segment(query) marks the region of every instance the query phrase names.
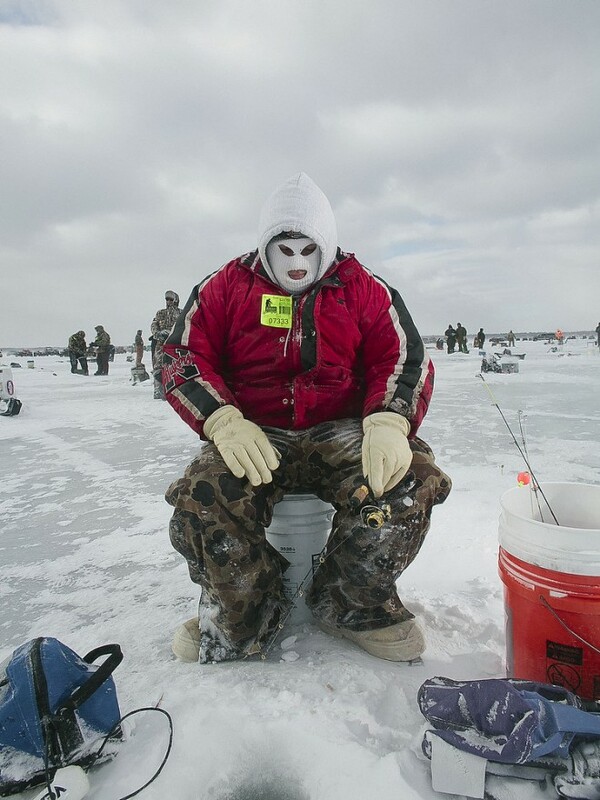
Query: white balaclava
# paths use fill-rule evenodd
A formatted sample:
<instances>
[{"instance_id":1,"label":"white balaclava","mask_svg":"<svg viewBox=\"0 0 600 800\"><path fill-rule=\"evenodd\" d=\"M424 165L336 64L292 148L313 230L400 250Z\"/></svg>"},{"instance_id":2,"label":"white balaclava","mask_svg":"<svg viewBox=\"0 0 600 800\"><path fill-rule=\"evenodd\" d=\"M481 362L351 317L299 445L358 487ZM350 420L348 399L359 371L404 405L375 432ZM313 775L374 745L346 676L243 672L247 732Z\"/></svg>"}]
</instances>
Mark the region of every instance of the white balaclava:
<instances>
[{"instance_id":1,"label":"white balaclava","mask_svg":"<svg viewBox=\"0 0 600 800\"><path fill-rule=\"evenodd\" d=\"M281 234L270 241L266 248L266 257L270 268L277 284L292 294L301 294L316 281L321 261L321 251L315 242L301 234L290 233Z\"/></svg>"},{"instance_id":2,"label":"white balaclava","mask_svg":"<svg viewBox=\"0 0 600 800\"><path fill-rule=\"evenodd\" d=\"M264 267L271 280L292 294L302 293L323 276L333 262L337 249L337 232L333 212L326 196L304 172L293 176L274 191L261 210L259 226L259 254ZM317 248L311 249L315 243ZM284 232L287 236L281 237Z\"/></svg>"}]
</instances>

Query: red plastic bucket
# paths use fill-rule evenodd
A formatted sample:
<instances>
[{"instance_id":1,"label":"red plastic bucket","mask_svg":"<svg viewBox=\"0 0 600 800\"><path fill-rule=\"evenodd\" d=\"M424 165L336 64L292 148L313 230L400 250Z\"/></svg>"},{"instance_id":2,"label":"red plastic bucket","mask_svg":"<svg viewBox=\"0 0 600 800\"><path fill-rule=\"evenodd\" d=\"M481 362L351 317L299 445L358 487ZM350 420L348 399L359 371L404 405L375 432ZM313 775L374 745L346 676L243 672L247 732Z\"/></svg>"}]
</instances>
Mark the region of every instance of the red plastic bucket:
<instances>
[{"instance_id":1,"label":"red plastic bucket","mask_svg":"<svg viewBox=\"0 0 600 800\"><path fill-rule=\"evenodd\" d=\"M539 492L535 497L528 488L515 487L501 497L499 572L504 588L507 674L512 677L562 685L586 699L600 699L600 486L582 484L552 483L541 487L558 521L558 526Z\"/></svg>"}]
</instances>

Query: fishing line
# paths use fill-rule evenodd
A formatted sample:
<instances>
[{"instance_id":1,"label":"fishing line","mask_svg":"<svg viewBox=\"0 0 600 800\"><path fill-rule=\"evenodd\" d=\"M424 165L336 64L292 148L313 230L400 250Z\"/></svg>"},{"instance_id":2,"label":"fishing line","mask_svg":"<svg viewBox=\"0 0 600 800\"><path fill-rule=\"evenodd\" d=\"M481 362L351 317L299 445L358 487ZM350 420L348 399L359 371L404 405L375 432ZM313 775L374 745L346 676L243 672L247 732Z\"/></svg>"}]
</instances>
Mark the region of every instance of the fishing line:
<instances>
[{"instance_id":1,"label":"fishing line","mask_svg":"<svg viewBox=\"0 0 600 800\"><path fill-rule=\"evenodd\" d=\"M307 572L300 582L295 592L287 602L286 606L282 615L279 620L275 629L265 644L260 650L260 659L265 660L275 644L281 631L284 627L295 606L296 601L304 595L314 579L317 568L313 563ZM327 546L327 542L324 546L317 559L319 566L325 563L326 559L330 556L343 544L350 538L351 532L333 547L326 554ZM333 537L334 531L333 529L329 537Z\"/></svg>"},{"instance_id":2,"label":"fishing line","mask_svg":"<svg viewBox=\"0 0 600 800\"><path fill-rule=\"evenodd\" d=\"M515 444L529 471L531 476L547 506L553 518L556 525L560 525L557 518L552 509L537 479L526 454L516 438L504 414L483 375L480 373L476 374L481 379L489 394L492 400L492 404L496 407Z\"/></svg>"}]
</instances>

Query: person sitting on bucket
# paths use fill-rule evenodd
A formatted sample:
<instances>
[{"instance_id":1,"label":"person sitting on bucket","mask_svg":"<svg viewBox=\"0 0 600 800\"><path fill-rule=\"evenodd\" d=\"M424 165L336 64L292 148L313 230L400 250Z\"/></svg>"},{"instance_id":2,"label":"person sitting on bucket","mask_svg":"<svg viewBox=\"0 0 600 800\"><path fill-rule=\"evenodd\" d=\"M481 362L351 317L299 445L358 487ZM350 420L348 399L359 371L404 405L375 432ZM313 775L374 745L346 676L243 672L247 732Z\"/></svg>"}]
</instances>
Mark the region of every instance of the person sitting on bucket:
<instances>
[{"instance_id":1,"label":"person sitting on bucket","mask_svg":"<svg viewBox=\"0 0 600 800\"><path fill-rule=\"evenodd\" d=\"M308 492L333 505L336 511L325 555L305 599L318 625L329 634L349 639L374 656L395 661L415 660L426 647L420 627L397 595L396 580L417 555L428 529L433 506L446 500L452 482L436 465L430 447L416 435L432 395L434 370L419 333L398 292L362 266L353 254L338 249L335 219L328 199L308 176L301 172L283 183L266 202L260 217L258 248L227 263L195 287L164 346L163 382L168 403L208 443L166 493L166 501L175 508L170 524L171 543L186 558L191 579L202 588L198 615L177 628L172 651L183 661L220 662L262 652L286 608L281 575L288 563L265 539L275 505L287 493ZM364 491L372 503L386 501L391 513L379 531L365 524L356 509L356 493Z\"/></svg>"}]
</instances>

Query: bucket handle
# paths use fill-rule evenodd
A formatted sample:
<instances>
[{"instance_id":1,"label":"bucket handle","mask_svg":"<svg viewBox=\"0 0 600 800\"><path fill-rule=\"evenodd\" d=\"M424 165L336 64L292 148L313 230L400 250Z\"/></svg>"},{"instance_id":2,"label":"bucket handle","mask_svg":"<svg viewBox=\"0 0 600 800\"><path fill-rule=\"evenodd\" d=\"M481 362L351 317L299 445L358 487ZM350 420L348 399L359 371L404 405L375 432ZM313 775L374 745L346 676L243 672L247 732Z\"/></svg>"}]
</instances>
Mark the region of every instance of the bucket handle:
<instances>
[{"instance_id":1,"label":"bucket handle","mask_svg":"<svg viewBox=\"0 0 600 800\"><path fill-rule=\"evenodd\" d=\"M600 654L600 649L596 647L575 632L559 615L556 611L541 594L539 598L541 602L550 612L559 623L573 636L596 653Z\"/></svg>"}]
</instances>

